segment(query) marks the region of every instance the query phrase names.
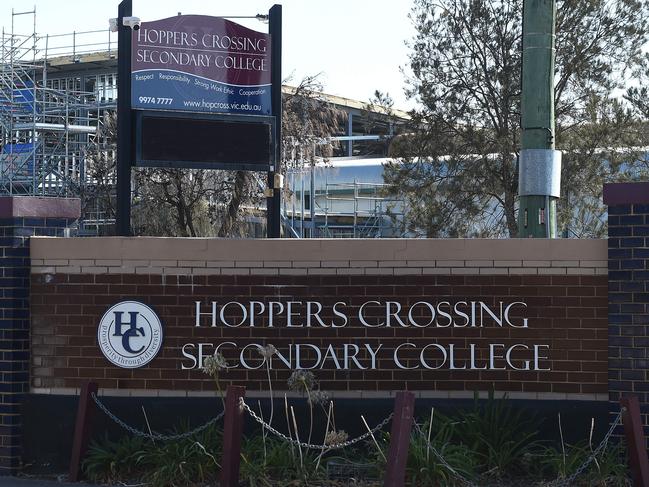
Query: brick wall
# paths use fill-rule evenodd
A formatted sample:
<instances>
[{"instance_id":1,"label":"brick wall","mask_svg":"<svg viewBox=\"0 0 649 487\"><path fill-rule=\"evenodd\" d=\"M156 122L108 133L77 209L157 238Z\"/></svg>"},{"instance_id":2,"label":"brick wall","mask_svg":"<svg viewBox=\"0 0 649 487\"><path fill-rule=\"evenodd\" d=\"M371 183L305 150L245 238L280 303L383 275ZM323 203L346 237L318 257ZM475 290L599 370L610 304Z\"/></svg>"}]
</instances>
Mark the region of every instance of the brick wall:
<instances>
[{"instance_id":1,"label":"brick wall","mask_svg":"<svg viewBox=\"0 0 649 487\"><path fill-rule=\"evenodd\" d=\"M0 475L12 474L20 468L22 418L21 407L24 394L29 391L30 339L29 293L30 272L29 253L29 237L34 235L63 236L65 230L74 224L79 213L79 200L44 199L27 197L1 197L0 202L0 345Z\"/></svg>"},{"instance_id":2,"label":"brick wall","mask_svg":"<svg viewBox=\"0 0 649 487\"><path fill-rule=\"evenodd\" d=\"M470 397L475 389L508 392L512 398L607 400L607 296L606 241L429 240L357 241L238 241L137 238L133 239L108 238L65 242L55 239L34 239L32 277L32 392L59 394L74 392L84 379L96 379L106 394L133 395L213 395L214 385L199 370L182 370L181 365L193 363L181 354L183 344L236 342L238 349L250 343L273 344L279 349L298 343L310 343L322 347L361 343L383 347L375 370L336 370L331 360L316 374L323 388L340 397L382 397L400 389L416 390L421 397ZM268 328L263 317L254 328L195 327L195 301L199 301L205 312L213 300L223 303L230 301L319 301L325 308L322 317L325 322L335 318L330 308L338 301L345 302L350 318L365 301L396 301L405 308L419 301L481 301L497 309L498 302L526 302L527 308L513 311L513 318L529 317L529 329L492 326L481 328L366 328L353 318L345 328ZM98 349L96 336L99 319L112 304L131 298L149 305L159 314L165 328L164 350L144 369L126 370L111 366ZM417 366L419 351L428 344L455 345L459 362L467 360L470 343L476 345L478 366L486 361L489 344L548 344L548 357L539 364L550 371L399 369L392 359L393 349L404 342L414 345L401 355L403 366ZM251 390L266 390L266 367L255 370L233 369L222 375L224 382L243 383ZM276 390L283 390L290 371L280 365L270 373ZM517 361L532 360L531 351L518 350L513 355ZM232 365L238 360L233 347L222 349ZM246 358L257 366L260 358L252 349ZM368 309L373 318L384 311Z\"/></svg>"},{"instance_id":3,"label":"brick wall","mask_svg":"<svg viewBox=\"0 0 649 487\"><path fill-rule=\"evenodd\" d=\"M649 448L649 183L607 185L605 192L605 203L609 205L609 237L608 241L609 265L609 390L612 413L619 411L619 398L627 394L632 394L639 397L647 442Z\"/></svg>"}]
</instances>

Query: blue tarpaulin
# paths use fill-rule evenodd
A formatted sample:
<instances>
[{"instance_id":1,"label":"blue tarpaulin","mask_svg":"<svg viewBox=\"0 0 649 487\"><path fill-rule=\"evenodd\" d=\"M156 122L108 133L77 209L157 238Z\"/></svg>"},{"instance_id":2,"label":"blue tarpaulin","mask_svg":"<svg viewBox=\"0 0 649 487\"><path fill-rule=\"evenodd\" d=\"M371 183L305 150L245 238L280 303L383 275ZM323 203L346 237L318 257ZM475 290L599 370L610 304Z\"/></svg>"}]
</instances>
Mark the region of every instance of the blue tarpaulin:
<instances>
[{"instance_id":1,"label":"blue tarpaulin","mask_svg":"<svg viewBox=\"0 0 649 487\"><path fill-rule=\"evenodd\" d=\"M2 153L5 154L16 153L14 154L21 153L30 153L33 149L33 143L18 143L16 144L6 144L2 149Z\"/></svg>"}]
</instances>

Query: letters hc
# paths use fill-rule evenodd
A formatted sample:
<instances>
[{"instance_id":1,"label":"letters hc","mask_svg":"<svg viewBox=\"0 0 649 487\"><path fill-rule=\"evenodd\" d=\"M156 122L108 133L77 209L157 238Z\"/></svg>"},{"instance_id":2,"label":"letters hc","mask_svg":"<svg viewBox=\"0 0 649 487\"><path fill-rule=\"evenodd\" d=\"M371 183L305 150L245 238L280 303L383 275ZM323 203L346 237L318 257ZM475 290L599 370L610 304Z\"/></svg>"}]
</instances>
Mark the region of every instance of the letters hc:
<instances>
[{"instance_id":1,"label":"letters hc","mask_svg":"<svg viewBox=\"0 0 649 487\"><path fill-rule=\"evenodd\" d=\"M125 324L122 320L123 311L114 311L115 318L115 328L114 337L122 337L122 346L128 353L137 354L141 353L145 347L143 346L138 350L133 350L130 345L130 341L131 337L141 336L145 335L143 327L137 328L137 320L139 313L136 311L127 313L130 315L130 322ZM121 327L124 325L128 325L128 329L123 332Z\"/></svg>"}]
</instances>

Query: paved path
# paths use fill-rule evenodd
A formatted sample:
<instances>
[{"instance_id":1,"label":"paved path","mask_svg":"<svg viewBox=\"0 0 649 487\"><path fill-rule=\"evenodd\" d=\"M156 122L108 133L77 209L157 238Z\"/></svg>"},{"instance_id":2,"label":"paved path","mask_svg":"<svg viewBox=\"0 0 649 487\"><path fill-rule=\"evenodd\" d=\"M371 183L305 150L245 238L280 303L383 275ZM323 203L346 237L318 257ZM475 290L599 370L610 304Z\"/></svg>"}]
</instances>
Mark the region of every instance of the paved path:
<instances>
[{"instance_id":1,"label":"paved path","mask_svg":"<svg viewBox=\"0 0 649 487\"><path fill-rule=\"evenodd\" d=\"M54 480L45 480L29 478L4 477L0 477L0 487L99 487L94 484L80 483L58 482Z\"/></svg>"}]
</instances>

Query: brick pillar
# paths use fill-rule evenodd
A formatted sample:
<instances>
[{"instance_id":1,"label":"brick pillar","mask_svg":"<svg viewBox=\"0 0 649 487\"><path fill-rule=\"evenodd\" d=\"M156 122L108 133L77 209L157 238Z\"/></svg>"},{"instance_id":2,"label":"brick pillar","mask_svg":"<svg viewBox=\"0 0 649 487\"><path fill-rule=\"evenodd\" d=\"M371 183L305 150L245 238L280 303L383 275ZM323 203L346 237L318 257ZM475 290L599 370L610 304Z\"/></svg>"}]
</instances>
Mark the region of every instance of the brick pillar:
<instances>
[{"instance_id":1,"label":"brick pillar","mask_svg":"<svg viewBox=\"0 0 649 487\"><path fill-rule=\"evenodd\" d=\"M639 397L647 447L649 447L649 182L606 184L604 190L604 202L608 205L609 309L609 395L612 413L619 411L619 398L626 394L633 394Z\"/></svg>"},{"instance_id":2,"label":"brick pillar","mask_svg":"<svg viewBox=\"0 0 649 487\"><path fill-rule=\"evenodd\" d=\"M29 236L64 236L66 228L71 228L80 217L80 203L79 199L45 198L22 196L5 196L0 198L0 375L0 475L12 475L19 471L21 464L22 419L20 410L23 396L29 391L29 378L30 356L29 348L30 332L29 299L30 266L29 257Z\"/></svg>"}]
</instances>

